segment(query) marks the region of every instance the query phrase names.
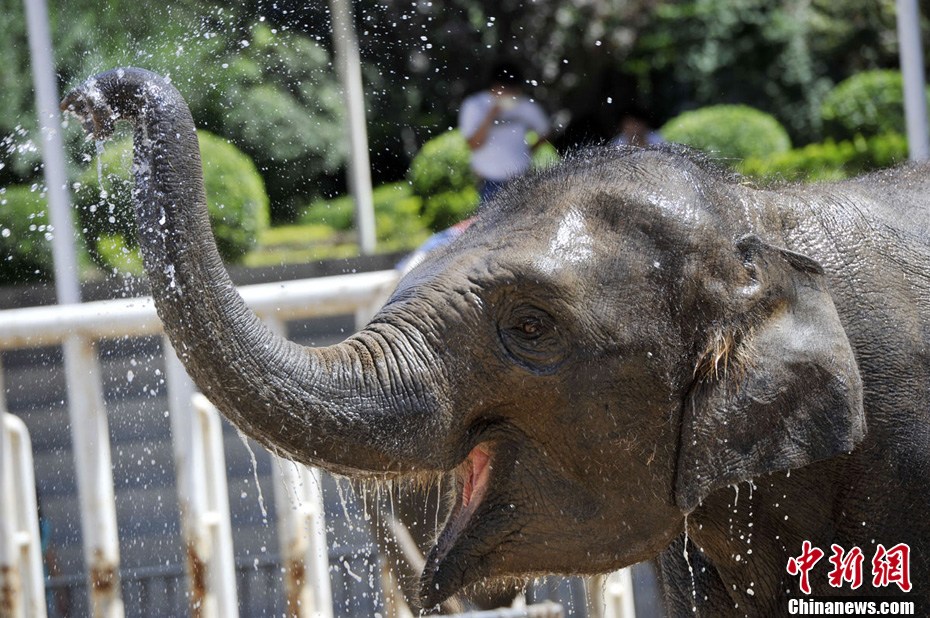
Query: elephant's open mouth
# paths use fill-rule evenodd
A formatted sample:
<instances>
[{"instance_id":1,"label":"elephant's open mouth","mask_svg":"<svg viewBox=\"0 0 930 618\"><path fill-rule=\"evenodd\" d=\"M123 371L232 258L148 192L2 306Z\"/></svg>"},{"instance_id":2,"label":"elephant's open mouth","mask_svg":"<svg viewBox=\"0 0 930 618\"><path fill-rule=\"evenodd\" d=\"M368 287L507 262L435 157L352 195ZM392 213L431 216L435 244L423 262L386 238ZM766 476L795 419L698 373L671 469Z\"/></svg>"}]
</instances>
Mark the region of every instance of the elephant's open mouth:
<instances>
[{"instance_id":1,"label":"elephant's open mouth","mask_svg":"<svg viewBox=\"0 0 930 618\"><path fill-rule=\"evenodd\" d=\"M491 458L488 446L483 443L473 448L467 458L457 469L456 473L462 485L461 508L465 513L468 517L485 494L490 473L490 464Z\"/></svg>"},{"instance_id":2,"label":"elephant's open mouth","mask_svg":"<svg viewBox=\"0 0 930 618\"><path fill-rule=\"evenodd\" d=\"M421 600L425 607L432 607L454 593L460 588L473 582L478 576L472 569L477 547L472 547L476 538L473 529L479 524L475 516L487 495L492 469L493 455L489 444L485 442L474 447L466 458L455 470L455 476L458 495L445 526L430 554L422 577ZM463 534L467 528L472 528L471 533Z\"/></svg>"}]
</instances>

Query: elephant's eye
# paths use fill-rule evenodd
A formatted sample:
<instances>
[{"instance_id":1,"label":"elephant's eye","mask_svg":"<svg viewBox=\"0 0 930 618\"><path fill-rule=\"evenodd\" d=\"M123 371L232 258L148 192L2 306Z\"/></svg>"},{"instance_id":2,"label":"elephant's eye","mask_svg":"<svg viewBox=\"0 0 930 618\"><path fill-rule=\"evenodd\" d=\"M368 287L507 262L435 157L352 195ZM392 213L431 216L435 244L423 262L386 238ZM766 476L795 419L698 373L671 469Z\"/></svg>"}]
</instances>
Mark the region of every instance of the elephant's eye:
<instances>
[{"instance_id":1,"label":"elephant's eye","mask_svg":"<svg viewBox=\"0 0 930 618\"><path fill-rule=\"evenodd\" d=\"M528 337L534 338L540 335L543 329L542 321L535 317L527 317L522 321L518 327L522 334Z\"/></svg>"},{"instance_id":2,"label":"elephant's eye","mask_svg":"<svg viewBox=\"0 0 930 618\"><path fill-rule=\"evenodd\" d=\"M499 324L499 335L504 348L514 360L525 367L537 371L545 371L553 368L564 358L565 350L561 333L551 315L535 306L523 305L512 310Z\"/></svg>"}]
</instances>

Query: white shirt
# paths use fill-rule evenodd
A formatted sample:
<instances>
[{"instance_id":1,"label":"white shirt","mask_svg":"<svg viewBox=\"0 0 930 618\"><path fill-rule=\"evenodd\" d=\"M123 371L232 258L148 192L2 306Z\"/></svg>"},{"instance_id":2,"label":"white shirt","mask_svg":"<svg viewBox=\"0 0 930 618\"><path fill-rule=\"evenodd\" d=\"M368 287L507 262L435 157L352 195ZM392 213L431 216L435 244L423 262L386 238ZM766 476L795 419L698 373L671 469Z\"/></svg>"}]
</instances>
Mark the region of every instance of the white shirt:
<instances>
[{"instance_id":1,"label":"white shirt","mask_svg":"<svg viewBox=\"0 0 930 618\"><path fill-rule=\"evenodd\" d=\"M506 95L500 98L487 90L470 96L464 100L459 115L459 127L466 140L475 135L492 107L497 103L501 110L490 128L485 142L471 153L471 168L480 178L497 181L504 181L524 173L530 166L532 153L526 138L526 133L532 130L544 137L549 131L549 121L543 109L537 103L523 96Z\"/></svg>"}]
</instances>

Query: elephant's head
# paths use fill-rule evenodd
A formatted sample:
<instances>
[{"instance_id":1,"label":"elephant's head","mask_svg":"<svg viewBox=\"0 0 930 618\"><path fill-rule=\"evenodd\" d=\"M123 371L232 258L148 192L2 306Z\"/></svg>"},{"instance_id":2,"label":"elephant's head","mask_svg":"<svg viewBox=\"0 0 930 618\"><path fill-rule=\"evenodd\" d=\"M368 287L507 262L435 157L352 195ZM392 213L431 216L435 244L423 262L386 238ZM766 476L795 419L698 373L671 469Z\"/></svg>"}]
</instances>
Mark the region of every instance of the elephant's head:
<instances>
[{"instance_id":1,"label":"elephant's head","mask_svg":"<svg viewBox=\"0 0 930 618\"><path fill-rule=\"evenodd\" d=\"M232 422L276 452L344 474L390 476L455 471L456 493L452 513L428 558L422 584L422 600L430 606L480 578L518 574L605 571L655 556L681 531L684 516L716 489L774 470L788 469L850 450L863 434L860 376L818 264L786 249L774 211L756 207L754 194L671 150L614 149L582 154L542 175L514 183L458 240L409 273L368 327L338 346L305 350L274 335L245 307L221 265L208 227L194 126L179 94L161 78L137 69L102 73L64 100L100 136L120 117L136 121L137 209L146 265L165 328L195 381Z\"/></svg>"}]
</instances>

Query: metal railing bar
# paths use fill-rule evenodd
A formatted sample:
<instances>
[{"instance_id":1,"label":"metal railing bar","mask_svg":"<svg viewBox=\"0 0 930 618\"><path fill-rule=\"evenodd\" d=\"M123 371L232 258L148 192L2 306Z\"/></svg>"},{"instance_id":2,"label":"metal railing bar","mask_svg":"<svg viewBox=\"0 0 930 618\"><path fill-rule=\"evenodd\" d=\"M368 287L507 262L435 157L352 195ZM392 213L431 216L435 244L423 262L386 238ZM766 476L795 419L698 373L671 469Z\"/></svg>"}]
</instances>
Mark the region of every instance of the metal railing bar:
<instances>
[{"instance_id":1,"label":"metal railing bar","mask_svg":"<svg viewBox=\"0 0 930 618\"><path fill-rule=\"evenodd\" d=\"M151 297L105 300L72 305L60 305L22 308L0 311L0 350L37 347L59 344L76 335L86 339L106 339L160 333L161 327ZM244 299L257 313L269 315L281 320L349 314L382 298L396 283L398 275L392 270L284 282L251 285L238 288Z\"/></svg>"}]
</instances>

